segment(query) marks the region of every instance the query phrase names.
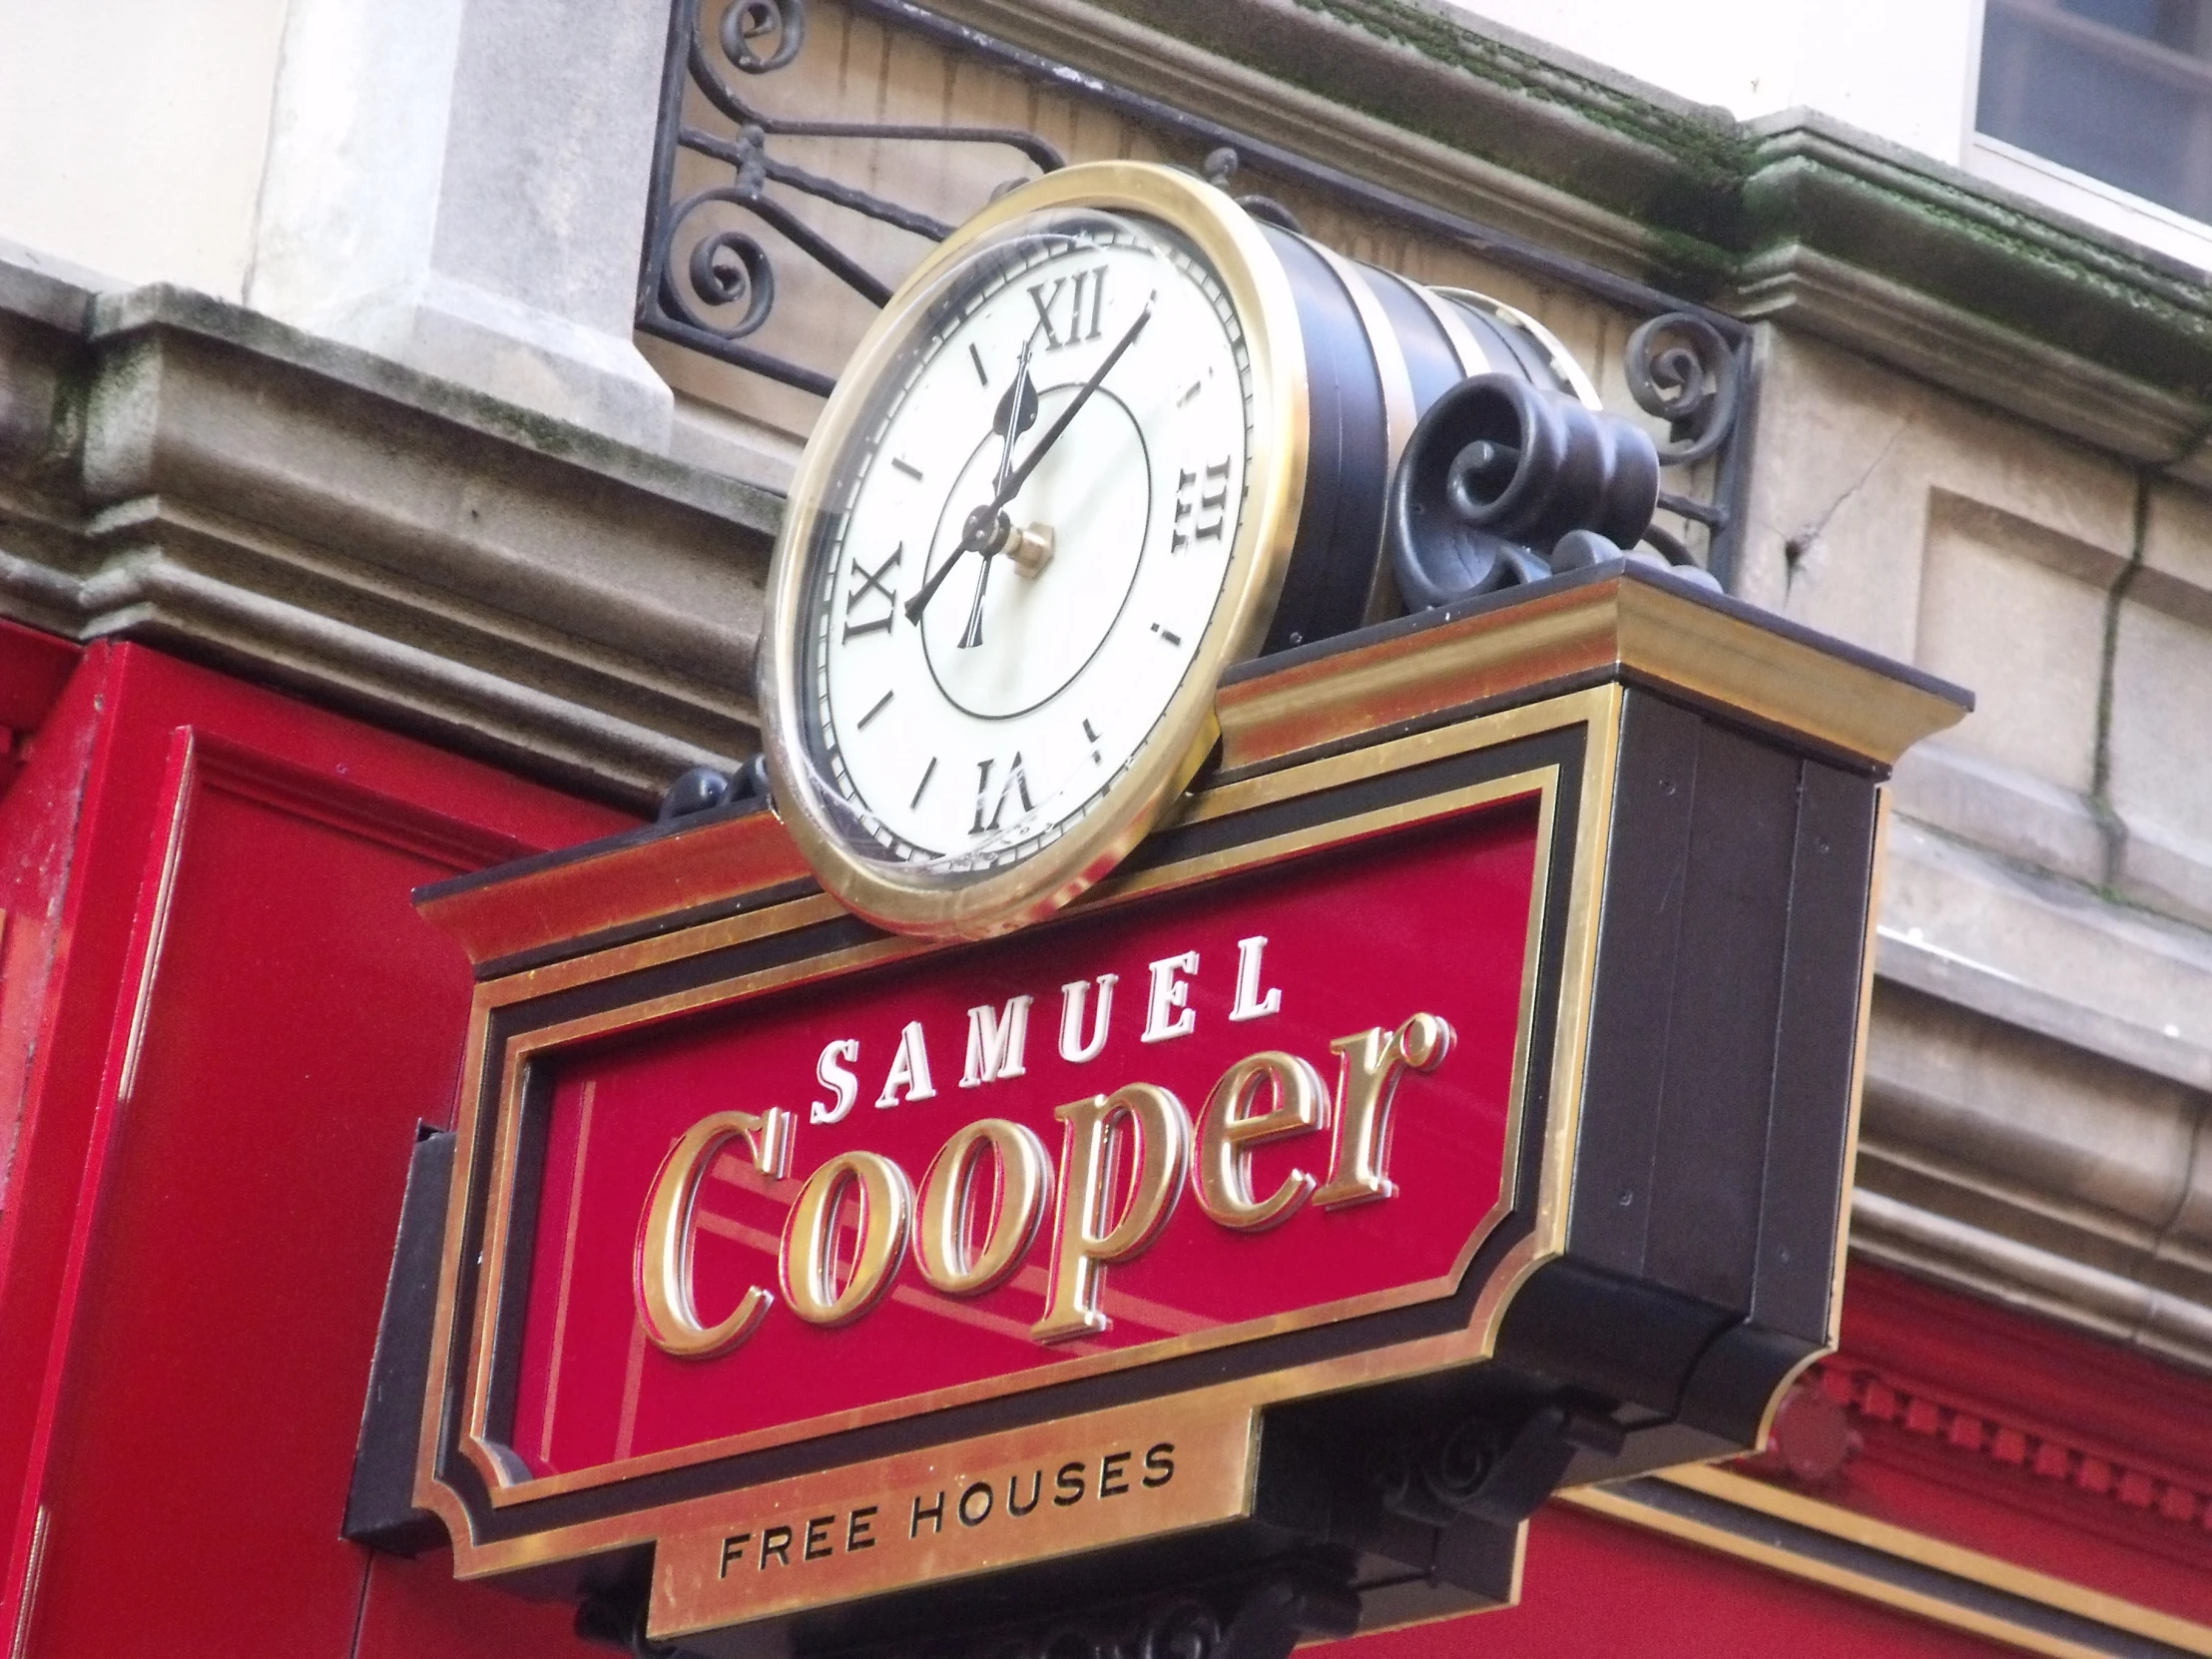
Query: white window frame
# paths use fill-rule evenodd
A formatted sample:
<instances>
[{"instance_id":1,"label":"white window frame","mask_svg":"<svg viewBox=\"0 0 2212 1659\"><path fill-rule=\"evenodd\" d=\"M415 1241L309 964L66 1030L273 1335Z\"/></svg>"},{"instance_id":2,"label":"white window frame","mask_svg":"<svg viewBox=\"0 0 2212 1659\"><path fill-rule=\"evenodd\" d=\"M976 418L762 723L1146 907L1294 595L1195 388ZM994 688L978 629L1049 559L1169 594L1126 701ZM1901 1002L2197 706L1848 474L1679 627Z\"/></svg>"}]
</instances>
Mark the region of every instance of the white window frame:
<instances>
[{"instance_id":1,"label":"white window frame","mask_svg":"<svg viewBox=\"0 0 2212 1659\"><path fill-rule=\"evenodd\" d=\"M2212 223L2202 222L1977 130L1982 43L1985 31L1985 3L1977 0L1973 9L1960 156L1965 172L2099 229L2180 261L2212 276Z\"/></svg>"}]
</instances>

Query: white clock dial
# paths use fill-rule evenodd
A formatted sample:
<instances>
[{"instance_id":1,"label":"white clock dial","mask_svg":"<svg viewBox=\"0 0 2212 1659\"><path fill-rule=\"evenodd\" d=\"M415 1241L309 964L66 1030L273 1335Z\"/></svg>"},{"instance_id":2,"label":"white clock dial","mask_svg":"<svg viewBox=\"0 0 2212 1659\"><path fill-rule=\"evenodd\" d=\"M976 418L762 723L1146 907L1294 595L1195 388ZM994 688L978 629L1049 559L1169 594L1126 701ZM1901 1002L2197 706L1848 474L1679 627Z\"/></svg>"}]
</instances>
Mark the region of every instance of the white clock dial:
<instances>
[{"instance_id":1,"label":"white clock dial","mask_svg":"<svg viewBox=\"0 0 2212 1659\"><path fill-rule=\"evenodd\" d=\"M1101 877L1163 817L1212 747L1218 675L1261 644L1299 530L1310 416L1298 297L1269 238L1230 198L1194 177L1148 163L1094 163L1058 171L1006 195L955 232L895 292L846 365L801 460L770 575L759 684L775 809L830 894L878 925L936 937L983 937L1042 917Z\"/></svg>"},{"instance_id":2,"label":"white clock dial","mask_svg":"<svg viewBox=\"0 0 2212 1659\"><path fill-rule=\"evenodd\" d=\"M841 521L826 543L811 595L809 718L830 783L861 830L892 859L951 870L989 869L1021 860L1064 833L1098 803L1146 745L1192 666L1223 593L1244 502L1254 434L1252 375L1243 329L1220 277L1165 230L1124 218L1080 214L1003 247L945 301L888 380L877 419L854 446Z\"/></svg>"}]
</instances>

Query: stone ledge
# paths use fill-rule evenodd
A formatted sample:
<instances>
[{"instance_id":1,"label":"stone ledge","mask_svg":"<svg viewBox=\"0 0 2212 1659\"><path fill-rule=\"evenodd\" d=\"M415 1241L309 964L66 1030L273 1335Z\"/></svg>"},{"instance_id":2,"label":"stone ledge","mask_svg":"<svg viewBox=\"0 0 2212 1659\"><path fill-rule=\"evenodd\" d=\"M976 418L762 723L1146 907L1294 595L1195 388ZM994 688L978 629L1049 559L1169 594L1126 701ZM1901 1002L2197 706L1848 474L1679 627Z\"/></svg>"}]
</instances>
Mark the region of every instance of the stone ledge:
<instances>
[{"instance_id":1,"label":"stone ledge","mask_svg":"<svg viewBox=\"0 0 2212 1659\"><path fill-rule=\"evenodd\" d=\"M1951 1004L2030 1035L2039 1035L2212 1096L2212 1050L2157 1028L2125 1020L2028 983L2002 971L1883 927L1878 937L1877 970L1879 980Z\"/></svg>"},{"instance_id":2,"label":"stone ledge","mask_svg":"<svg viewBox=\"0 0 2212 1659\"><path fill-rule=\"evenodd\" d=\"M1951 389L1998 405L2127 459L2212 484L2212 293L2189 268L1938 163L1806 111L1740 124L1554 50L1409 0L930 0L934 10L1325 164L1345 155L1383 187L1662 287L1805 328Z\"/></svg>"},{"instance_id":3,"label":"stone ledge","mask_svg":"<svg viewBox=\"0 0 2212 1659\"><path fill-rule=\"evenodd\" d=\"M609 479L772 533L782 502L733 478L676 463L656 452L634 447L408 366L391 358L296 328L255 311L173 284L153 284L91 295L85 335L97 345L112 346L137 337L194 338L234 348L257 363L293 368L326 387L346 387L546 458L576 462Z\"/></svg>"},{"instance_id":4,"label":"stone ledge","mask_svg":"<svg viewBox=\"0 0 2212 1659\"><path fill-rule=\"evenodd\" d=\"M1906 816L2006 856L2094 885L2106 877L2109 841L2105 828L2080 796L2033 777L1936 741L1923 744L1902 758L1895 775L1894 791L1898 810Z\"/></svg>"},{"instance_id":5,"label":"stone ledge","mask_svg":"<svg viewBox=\"0 0 2212 1659\"><path fill-rule=\"evenodd\" d=\"M2212 1143L2206 1136L2212 1054L2061 1003L2028 987L1885 939L1869 1058L1854 1243L1862 1254L2010 1301L2212 1370Z\"/></svg>"},{"instance_id":6,"label":"stone ledge","mask_svg":"<svg viewBox=\"0 0 2212 1659\"><path fill-rule=\"evenodd\" d=\"M618 443L200 295L164 287L93 295L19 267L0 272L0 610L73 637L135 637L317 697L582 792L645 807L686 766L735 763L754 749L750 687L767 556L782 503L749 485Z\"/></svg>"},{"instance_id":7,"label":"stone ledge","mask_svg":"<svg viewBox=\"0 0 2212 1659\"><path fill-rule=\"evenodd\" d=\"M2118 815L2123 831L2114 872L2114 885L2122 896L2160 912L2179 917L2212 929L2212 845L2143 822L2124 812Z\"/></svg>"},{"instance_id":8,"label":"stone ledge","mask_svg":"<svg viewBox=\"0 0 2212 1659\"><path fill-rule=\"evenodd\" d=\"M1952 987L1970 982L1992 987L2009 979L2037 997L2016 1002L2021 1026L2059 1031L2071 1042L2100 1047L2092 1032L2131 1028L2212 1055L2212 933L2169 917L2122 903L2092 884L2066 879L1900 815L1892 824L1881 918L1885 933L1948 964ZM2141 1049L2113 1055L2142 1064ZM2061 1005L2080 1010L2078 1020L2062 1016ZM1963 992L1943 987L1939 993L1960 1000Z\"/></svg>"},{"instance_id":9,"label":"stone ledge","mask_svg":"<svg viewBox=\"0 0 2212 1659\"><path fill-rule=\"evenodd\" d=\"M2128 1344L2160 1358L2201 1371L2212 1371L2212 1307L2011 1239L1862 1186L1853 1201L1853 1254Z\"/></svg>"}]
</instances>

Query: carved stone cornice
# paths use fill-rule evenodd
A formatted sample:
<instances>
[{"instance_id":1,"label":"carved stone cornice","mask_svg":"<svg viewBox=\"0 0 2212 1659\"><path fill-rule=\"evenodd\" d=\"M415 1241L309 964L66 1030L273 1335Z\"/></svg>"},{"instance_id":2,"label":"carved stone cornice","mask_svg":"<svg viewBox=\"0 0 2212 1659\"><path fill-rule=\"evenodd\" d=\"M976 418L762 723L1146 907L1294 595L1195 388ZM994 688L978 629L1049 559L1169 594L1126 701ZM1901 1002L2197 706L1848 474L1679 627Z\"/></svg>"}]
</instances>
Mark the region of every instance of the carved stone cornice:
<instances>
[{"instance_id":1,"label":"carved stone cornice","mask_svg":"<svg viewBox=\"0 0 2212 1659\"><path fill-rule=\"evenodd\" d=\"M2212 483L2212 301L2198 273L1944 165L1803 110L1744 124L1434 5L1395 0L933 0L933 9L1171 104L1204 107L1213 118L1306 156L1351 166L1378 185L1741 314L1786 322L2128 459Z\"/></svg>"},{"instance_id":2,"label":"carved stone cornice","mask_svg":"<svg viewBox=\"0 0 2212 1659\"><path fill-rule=\"evenodd\" d=\"M11 265L0 291L0 611L75 639L129 636L293 689L584 792L644 806L687 766L733 763L753 751L751 682L763 573L781 502L759 490L597 436L193 292L163 287L97 294Z\"/></svg>"}]
</instances>

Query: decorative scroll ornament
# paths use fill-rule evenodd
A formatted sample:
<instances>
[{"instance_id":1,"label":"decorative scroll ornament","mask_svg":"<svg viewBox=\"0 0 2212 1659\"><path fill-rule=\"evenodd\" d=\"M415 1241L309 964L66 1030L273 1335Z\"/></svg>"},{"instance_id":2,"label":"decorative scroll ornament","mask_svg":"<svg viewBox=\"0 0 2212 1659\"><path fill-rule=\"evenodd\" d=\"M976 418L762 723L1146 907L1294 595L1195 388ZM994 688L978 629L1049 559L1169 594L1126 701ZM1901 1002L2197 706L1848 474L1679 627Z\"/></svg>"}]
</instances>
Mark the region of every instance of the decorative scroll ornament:
<instances>
[{"instance_id":1,"label":"decorative scroll ornament","mask_svg":"<svg viewBox=\"0 0 2212 1659\"><path fill-rule=\"evenodd\" d=\"M951 235L950 224L856 183L873 143L996 147L1022 167L1050 173L1065 165L1059 150L1034 133L1018 128L808 120L771 115L754 103L747 82L786 70L803 59L809 40L809 0L675 0L637 317L638 329L820 396L830 393L834 375L772 350L759 339L783 293L778 263L796 256L871 305L881 306L905 272L871 270L804 204L822 202L931 245ZM1107 111L1158 135L1264 224L1297 231L1300 218L1278 195L1241 188L1256 167L1269 181L1459 246L1550 285L1564 285L1649 316L1627 339L1622 372L1636 406L1667 424L1656 458L1669 471L1717 462L1708 498L1662 489L1654 505L1709 532L1702 562L1674 532L1654 523L1640 537L1676 568L1699 563L1725 582L1734 556L1733 501L1743 482L1734 437L1745 401L1748 335L1741 324L1372 184L1329 164L1289 152L947 19L912 0L843 0L852 14ZM843 178L808 170L786 158L784 140L832 141L829 153L853 159ZM679 192L678 175L686 157L714 164L714 182ZM727 120L735 131L710 131L686 118L695 98ZM1502 586L1547 572L1505 560L1497 571ZM1011 173L994 195L1022 181Z\"/></svg>"},{"instance_id":2,"label":"decorative scroll ornament","mask_svg":"<svg viewBox=\"0 0 2212 1659\"><path fill-rule=\"evenodd\" d=\"M1735 353L1711 321L1688 311L1673 311L1648 319L1631 333L1624 350L1624 369L1630 394L1640 409L1669 421L1670 437L1659 451L1663 465L1688 466L1716 452L1734 428L1740 398L1741 374Z\"/></svg>"},{"instance_id":3,"label":"decorative scroll ornament","mask_svg":"<svg viewBox=\"0 0 2212 1659\"><path fill-rule=\"evenodd\" d=\"M712 209L736 210L770 231L873 306L885 302L892 287L796 212L788 194L821 200L932 243L948 237L953 227L874 193L801 168L771 153L774 139L908 141L1002 147L1048 173L1064 165L1058 150L1037 136L1017 129L788 120L758 110L726 69L751 78L773 74L798 61L807 40L807 0L727 0L712 29L701 29L705 0L678 0L674 10L637 321L640 329L816 394L828 395L833 377L746 342L770 320L778 298L777 273L769 248L751 230L713 225ZM687 152L726 167L729 180L677 197L678 157ZM739 129L734 139L687 123L683 112L693 89Z\"/></svg>"}]
</instances>

